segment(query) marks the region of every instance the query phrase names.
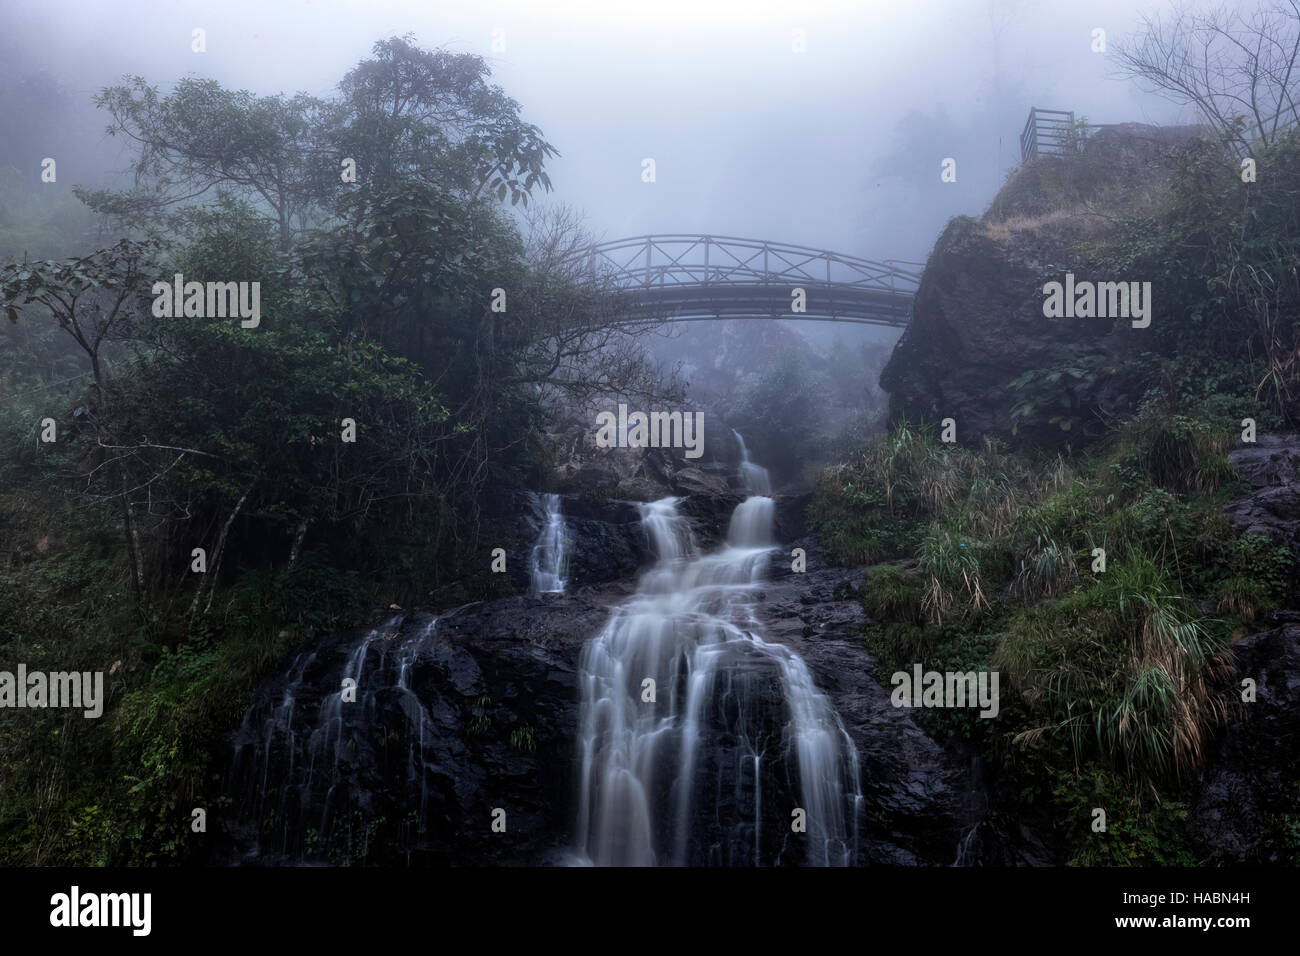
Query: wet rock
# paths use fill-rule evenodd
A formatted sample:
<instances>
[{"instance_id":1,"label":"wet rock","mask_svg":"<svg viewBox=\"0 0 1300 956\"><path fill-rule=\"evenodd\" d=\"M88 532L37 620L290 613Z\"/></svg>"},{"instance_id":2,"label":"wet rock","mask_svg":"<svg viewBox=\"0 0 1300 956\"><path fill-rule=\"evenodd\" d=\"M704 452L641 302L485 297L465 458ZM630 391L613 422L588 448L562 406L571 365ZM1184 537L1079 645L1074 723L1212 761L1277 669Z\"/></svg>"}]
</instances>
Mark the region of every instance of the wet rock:
<instances>
[{"instance_id":1,"label":"wet rock","mask_svg":"<svg viewBox=\"0 0 1300 956\"><path fill-rule=\"evenodd\" d=\"M689 495L706 494L728 494L731 490L729 483L719 474L708 474L698 468L688 466L680 468L673 472L670 479L673 492L677 494Z\"/></svg>"},{"instance_id":2,"label":"wet rock","mask_svg":"<svg viewBox=\"0 0 1300 956\"><path fill-rule=\"evenodd\" d=\"M1233 645L1239 679L1252 678L1256 685L1256 701L1244 703L1237 694L1232 702L1227 729L1220 735L1209 753L1202 783L1188 813L1188 832L1203 863L1211 865L1272 864L1293 865L1300 861L1300 847L1295 836L1300 823L1300 625L1291 623L1245 638Z\"/></svg>"},{"instance_id":3,"label":"wet rock","mask_svg":"<svg viewBox=\"0 0 1300 956\"><path fill-rule=\"evenodd\" d=\"M865 806L862 821L861 851L865 862L910 865L949 865L955 860L959 840L970 824L966 799L970 768L927 736L909 717L907 710L892 706L888 692L870 675L876 663L863 644L861 632L868 620L856 595L863 579L863 569L828 568L814 542L806 541L810 571L800 574L774 568L775 578L763 588L759 611L767 640L784 642L804 658L820 689L827 694L858 749Z\"/></svg>"},{"instance_id":4,"label":"wet rock","mask_svg":"<svg viewBox=\"0 0 1300 956\"><path fill-rule=\"evenodd\" d=\"M438 617L420 613L398 616L371 631L330 636L295 660L282 678L263 684L233 741L225 791L235 803L214 862L257 864L323 862L380 865L530 865L566 862L574 831L580 657L633 584L625 580L614 586L587 586L571 594L510 598L470 605ZM874 662L858 638L865 616L855 596L862 571L827 568L810 540L809 574L781 573L761 589L759 612L767 640L784 642L802 655L857 747L862 770L861 862L937 865L951 864L966 821L963 801L969 775L905 716L870 675ZM754 728L784 723L774 677L757 658L732 676L752 683ZM718 863L746 864L709 855L723 846L749 846L721 803L700 824L696 857ZM571 523L616 527L636 513L632 505L574 500ZM763 858L798 864L802 849L782 843L777 829L756 835ZM336 704L344 676L363 646L355 704ZM727 510L725 497L703 496L694 503L700 518ZM725 738L702 757L705 767L726 768ZM508 836L491 832L492 810L506 810ZM794 794L773 783L770 798L791 803ZM708 717L724 727L731 718L721 711ZM743 800L743 780L731 789Z\"/></svg>"},{"instance_id":5,"label":"wet rock","mask_svg":"<svg viewBox=\"0 0 1300 956\"><path fill-rule=\"evenodd\" d=\"M408 615L371 631L329 637L297 661L285 677L262 686L235 739L226 792L234 801L231 824L219 844L218 862L260 864L311 862L375 865L446 864L484 865L553 862L569 841L578 699L576 676L581 646L602 626L609 609L590 597L554 596L542 600L520 597L470 606L434 620L428 615ZM353 703L335 704L348 662L368 639ZM493 809L505 809L508 836L491 831Z\"/></svg>"},{"instance_id":6,"label":"wet rock","mask_svg":"<svg viewBox=\"0 0 1300 956\"><path fill-rule=\"evenodd\" d=\"M1238 475L1255 489L1249 495L1231 502L1224 509L1235 529L1243 534L1260 535L1275 541L1288 544L1300 557L1300 435L1282 435L1261 435L1255 445L1240 448L1229 453L1229 461Z\"/></svg>"}]
</instances>

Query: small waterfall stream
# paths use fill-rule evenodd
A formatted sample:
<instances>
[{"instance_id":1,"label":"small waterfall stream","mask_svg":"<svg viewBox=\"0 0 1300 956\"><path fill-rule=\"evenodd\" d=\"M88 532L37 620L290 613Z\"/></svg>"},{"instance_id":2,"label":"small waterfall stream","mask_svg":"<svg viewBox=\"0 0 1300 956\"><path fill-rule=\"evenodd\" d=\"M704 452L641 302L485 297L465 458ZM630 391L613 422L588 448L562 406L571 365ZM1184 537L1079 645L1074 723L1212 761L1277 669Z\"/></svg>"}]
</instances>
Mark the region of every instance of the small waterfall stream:
<instances>
[{"instance_id":1,"label":"small waterfall stream","mask_svg":"<svg viewBox=\"0 0 1300 956\"><path fill-rule=\"evenodd\" d=\"M951 865L955 867L973 867L979 865L979 830L985 816L988 812L988 798L983 777L983 760L978 756L973 756L971 760L970 773L966 796L967 812L970 822L958 845L956 858Z\"/></svg>"},{"instance_id":2,"label":"small waterfall stream","mask_svg":"<svg viewBox=\"0 0 1300 956\"><path fill-rule=\"evenodd\" d=\"M673 497L640 506L642 522L658 559L642 576L636 594L615 610L605 629L584 649L580 675L582 703L578 742L580 764L576 850L580 861L599 865L770 865L784 863L847 865L855 862L862 799L857 751L829 701L816 688L803 659L782 644L764 642L755 615L755 588L763 579L771 550L774 501L758 491L770 488L766 471L750 462L740 435L743 483L755 492L734 509L725 546L713 554L700 554ZM807 832L797 832L792 824L802 810Z\"/></svg>"},{"instance_id":3,"label":"small waterfall stream","mask_svg":"<svg viewBox=\"0 0 1300 956\"><path fill-rule=\"evenodd\" d=\"M531 574L532 590L535 594L564 593L567 581L569 553L567 532L560 494L547 494L541 497L543 512L542 529L532 551L531 562Z\"/></svg>"},{"instance_id":4,"label":"small waterfall stream","mask_svg":"<svg viewBox=\"0 0 1300 956\"><path fill-rule=\"evenodd\" d=\"M761 495L768 496L772 494L769 474L767 469L753 463L750 459L747 447L741 434L733 429L732 433L735 437L739 445L740 459L740 476L743 488L751 495Z\"/></svg>"},{"instance_id":5,"label":"small waterfall stream","mask_svg":"<svg viewBox=\"0 0 1300 956\"><path fill-rule=\"evenodd\" d=\"M355 788L358 760L370 749L375 727L402 727L386 757L390 767L388 778L404 780L404 794L390 794L407 806L412 830L423 826L428 808L428 775L433 766L427 746L436 731L429 707L411 685L412 666L429 650L439 622L438 617L396 615L362 635L348 651L340 683L326 688L309 678L328 666L313 649L299 653L289 668L279 700L250 707L236 736L231 775L235 791L252 792L255 819L275 821L275 833L264 834L263 852L271 858L298 860L311 855L315 843L348 842L365 839L365 822L355 817L359 808ZM344 701L346 681L351 680L355 700Z\"/></svg>"}]
</instances>

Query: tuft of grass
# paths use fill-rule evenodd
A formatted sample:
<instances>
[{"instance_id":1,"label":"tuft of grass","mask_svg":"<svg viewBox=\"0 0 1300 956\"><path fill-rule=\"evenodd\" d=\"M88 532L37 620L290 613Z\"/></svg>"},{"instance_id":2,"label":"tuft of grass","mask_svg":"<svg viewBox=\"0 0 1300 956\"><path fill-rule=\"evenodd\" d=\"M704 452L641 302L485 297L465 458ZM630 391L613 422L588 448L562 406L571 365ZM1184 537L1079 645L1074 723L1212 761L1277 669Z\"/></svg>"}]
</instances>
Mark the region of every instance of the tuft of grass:
<instances>
[{"instance_id":1,"label":"tuft of grass","mask_svg":"<svg viewBox=\"0 0 1300 956\"><path fill-rule=\"evenodd\" d=\"M1227 458L1227 452L1234 446L1232 433L1192 417L1155 408L1147 408L1139 417L1122 425L1113 442L1112 462L1121 469L1131 469L1154 485L1184 493L1213 493L1235 476Z\"/></svg>"},{"instance_id":2,"label":"tuft of grass","mask_svg":"<svg viewBox=\"0 0 1300 956\"><path fill-rule=\"evenodd\" d=\"M923 540L918 554L918 567L923 579L922 610L934 624L942 625L944 616L957 612L963 617L977 614L989 606L982 590L979 559L973 542L967 540L955 529L934 524Z\"/></svg>"},{"instance_id":3,"label":"tuft of grass","mask_svg":"<svg viewBox=\"0 0 1300 956\"><path fill-rule=\"evenodd\" d=\"M1077 563L1073 552L1061 546L1047 529L1042 529L1036 537L1034 544L1020 560L1013 588L1026 602L1062 596L1073 588L1079 577Z\"/></svg>"},{"instance_id":4,"label":"tuft of grass","mask_svg":"<svg viewBox=\"0 0 1300 956\"><path fill-rule=\"evenodd\" d=\"M870 616L880 622L892 622L896 621L917 623L921 620L923 592L921 584L915 576L895 565L884 564L873 566L867 573L863 604Z\"/></svg>"},{"instance_id":5,"label":"tuft of grass","mask_svg":"<svg viewBox=\"0 0 1300 956\"><path fill-rule=\"evenodd\" d=\"M1152 781L1185 776L1201 765L1210 729L1224 717L1224 704L1213 688L1229 675L1220 634L1173 585L1163 568L1149 557L1114 566L1089 587L1053 605L1021 609L995 653L996 664L1044 722L1016 736L1015 743L1028 744L1047 734L1063 733L1069 739L1077 762L1096 756L1123 768L1130 777Z\"/></svg>"},{"instance_id":6,"label":"tuft of grass","mask_svg":"<svg viewBox=\"0 0 1300 956\"><path fill-rule=\"evenodd\" d=\"M477 698L472 707L472 715L468 725L468 733L473 736L485 736L490 733L493 725L492 717L488 712L492 705L492 697L484 695Z\"/></svg>"},{"instance_id":7,"label":"tuft of grass","mask_svg":"<svg viewBox=\"0 0 1300 956\"><path fill-rule=\"evenodd\" d=\"M514 749L530 753L536 751L537 746L535 728L531 725L524 725L512 730L510 734L510 744Z\"/></svg>"},{"instance_id":8,"label":"tuft of grass","mask_svg":"<svg viewBox=\"0 0 1300 956\"><path fill-rule=\"evenodd\" d=\"M1276 605L1272 600L1268 583L1257 578L1238 575L1225 579L1217 584L1215 589L1218 599L1217 607L1219 611L1229 613L1246 622L1254 622L1259 615L1275 609Z\"/></svg>"}]
</instances>

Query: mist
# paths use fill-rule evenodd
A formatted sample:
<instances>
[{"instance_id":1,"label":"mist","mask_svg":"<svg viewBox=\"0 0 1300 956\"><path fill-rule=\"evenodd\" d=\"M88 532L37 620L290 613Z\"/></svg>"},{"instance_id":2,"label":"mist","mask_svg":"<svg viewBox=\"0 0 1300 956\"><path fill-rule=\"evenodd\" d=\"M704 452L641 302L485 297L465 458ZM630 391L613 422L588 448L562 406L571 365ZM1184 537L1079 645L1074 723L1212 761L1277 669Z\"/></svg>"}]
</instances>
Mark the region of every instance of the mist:
<instances>
[{"instance_id":1,"label":"mist","mask_svg":"<svg viewBox=\"0 0 1300 956\"><path fill-rule=\"evenodd\" d=\"M768 239L875 259L922 260L949 216L979 214L1019 159L1018 135L1031 106L1073 111L1093 122L1180 122L1177 108L1114 77L1106 53L1092 53L1092 30L1101 27L1112 42L1134 29L1143 10L1132 2L773 2L672 0L653 4L567 0L551 3L340 2L120 3L45 3L23 0L9 4L2 73L5 85L42 71L62 86L65 98L51 98L48 115L32 117L33 141L9 146L27 165L50 141L68 156L59 183L97 180L120 170L88 107L90 94L130 72L166 90L181 76L194 75L264 95L300 91L324 96L379 38L410 33L421 46L483 55L499 83L561 152L548 166L555 190L547 198L577 207L595 236L610 239L653 233L696 233ZM940 183L940 163L949 156L957 161L957 182ZM206 53L190 50L194 28L206 30ZM656 160L656 182L641 181L644 158ZM795 30L803 31L805 53L793 52Z\"/></svg>"}]
</instances>

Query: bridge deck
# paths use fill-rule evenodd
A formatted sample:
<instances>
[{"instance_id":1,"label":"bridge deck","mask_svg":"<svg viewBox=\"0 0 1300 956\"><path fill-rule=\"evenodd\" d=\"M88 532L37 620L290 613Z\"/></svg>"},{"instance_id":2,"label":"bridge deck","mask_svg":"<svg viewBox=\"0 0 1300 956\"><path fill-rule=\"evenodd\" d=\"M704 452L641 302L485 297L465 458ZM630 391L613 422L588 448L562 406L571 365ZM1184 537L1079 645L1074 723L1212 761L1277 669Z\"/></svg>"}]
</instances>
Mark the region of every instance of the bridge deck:
<instances>
[{"instance_id":1,"label":"bridge deck","mask_svg":"<svg viewBox=\"0 0 1300 956\"><path fill-rule=\"evenodd\" d=\"M810 248L732 237L660 234L598 244L579 254L595 273L609 278L622 292L627 306L626 324L655 320L673 322L739 318L834 321L900 327L907 325L919 274L919 263L879 262ZM805 312L792 313L793 290L804 289Z\"/></svg>"}]
</instances>

